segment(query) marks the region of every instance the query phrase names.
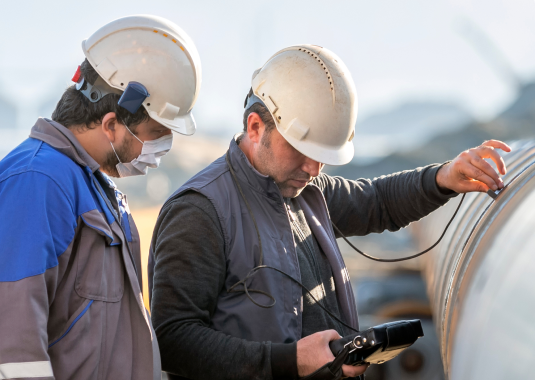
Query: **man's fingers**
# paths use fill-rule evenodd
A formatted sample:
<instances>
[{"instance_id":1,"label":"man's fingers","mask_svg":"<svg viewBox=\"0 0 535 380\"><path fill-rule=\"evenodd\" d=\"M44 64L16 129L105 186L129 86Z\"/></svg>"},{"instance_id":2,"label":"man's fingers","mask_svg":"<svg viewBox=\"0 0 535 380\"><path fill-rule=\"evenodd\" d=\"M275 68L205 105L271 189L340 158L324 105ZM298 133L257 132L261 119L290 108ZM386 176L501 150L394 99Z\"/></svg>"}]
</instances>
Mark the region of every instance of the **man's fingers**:
<instances>
[{"instance_id":1,"label":"man's fingers","mask_svg":"<svg viewBox=\"0 0 535 380\"><path fill-rule=\"evenodd\" d=\"M480 170L485 174L492 178L492 179L497 186L499 188L503 187L503 182L496 171L494 169L489 163L476 154L474 154L471 160L471 164L475 167Z\"/></svg>"},{"instance_id":2,"label":"man's fingers","mask_svg":"<svg viewBox=\"0 0 535 380\"><path fill-rule=\"evenodd\" d=\"M368 367L368 365L357 366L343 365L342 366L342 370L345 377L355 377L360 375L364 373Z\"/></svg>"},{"instance_id":3,"label":"man's fingers","mask_svg":"<svg viewBox=\"0 0 535 380\"><path fill-rule=\"evenodd\" d=\"M457 185L455 191L458 193L480 192L486 192L488 191L488 187L482 182L475 180L462 180L457 183Z\"/></svg>"},{"instance_id":4,"label":"man's fingers","mask_svg":"<svg viewBox=\"0 0 535 380\"><path fill-rule=\"evenodd\" d=\"M506 170L505 164L502 157L499 154L494 148L487 146L481 146L470 150L470 154L476 154L482 158L488 158L492 159L495 163L498 169L501 174L505 174Z\"/></svg>"},{"instance_id":5,"label":"man's fingers","mask_svg":"<svg viewBox=\"0 0 535 380\"><path fill-rule=\"evenodd\" d=\"M483 143L482 146L489 146L495 148L500 149L506 152L510 152L512 150L511 149L508 145L501 141L497 140L488 140Z\"/></svg>"},{"instance_id":6,"label":"man's fingers","mask_svg":"<svg viewBox=\"0 0 535 380\"><path fill-rule=\"evenodd\" d=\"M490 162L485 160L490 158L495 163L499 173L506 174L506 167L504 161L496 149L500 149L506 152L510 152L511 148L506 144L497 140L488 140L478 147L467 150L458 155L452 162L441 167L438 172L436 178L437 183L440 187L450 189L459 192L465 192L476 191L485 192L489 189L496 190L503 187L503 182L498 174Z\"/></svg>"},{"instance_id":7,"label":"man's fingers","mask_svg":"<svg viewBox=\"0 0 535 380\"><path fill-rule=\"evenodd\" d=\"M339 339L341 338L340 334L336 331L332 329L330 330L326 330L322 332L324 340L325 338L326 342L328 342Z\"/></svg>"},{"instance_id":8,"label":"man's fingers","mask_svg":"<svg viewBox=\"0 0 535 380\"><path fill-rule=\"evenodd\" d=\"M489 188L497 191L498 186L493 179L478 168L470 165L462 169L462 174L469 179L474 179L478 181L487 186L487 188L480 190L486 192Z\"/></svg>"},{"instance_id":9,"label":"man's fingers","mask_svg":"<svg viewBox=\"0 0 535 380\"><path fill-rule=\"evenodd\" d=\"M489 189L487 185L482 182L475 180L463 180L458 184L458 188L455 190L459 193L478 192L487 192Z\"/></svg>"}]
</instances>

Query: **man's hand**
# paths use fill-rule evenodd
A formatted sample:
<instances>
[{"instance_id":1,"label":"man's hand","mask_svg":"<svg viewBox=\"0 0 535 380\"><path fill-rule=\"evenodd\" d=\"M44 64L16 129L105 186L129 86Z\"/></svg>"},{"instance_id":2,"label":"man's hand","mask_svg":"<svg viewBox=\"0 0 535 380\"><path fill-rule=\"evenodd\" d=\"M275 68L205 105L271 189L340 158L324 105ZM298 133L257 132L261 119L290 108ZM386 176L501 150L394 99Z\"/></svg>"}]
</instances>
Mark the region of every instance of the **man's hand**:
<instances>
[{"instance_id":1,"label":"man's hand","mask_svg":"<svg viewBox=\"0 0 535 380\"><path fill-rule=\"evenodd\" d=\"M303 338L297 342L297 364L299 377L303 377L312 373L326 364L333 361L335 358L330 349L329 342L341 338L339 334L334 330L325 330ZM368 366L355 366L343 365L342 370L345 377L355 377L360 375L365 372Z\"/></svg>"},{"instance_id":2,"label":"man's hand","mask_svg":"<svg viewBox=\"0 0 535 380\"><path fill-rule=\"evenodd\" d=\"M496 190L503 188L504 184L498 174L490 164L484 160L488 157L494 161L499 171L503 175L507 172L504 161L495 149L500 149L506 152L510 152L511 148L506 144L497 140L488 140L478 147L470 149L461 153L451 162L441 167L437 173L436 178L437 185L442 188L450 189L458 193L463 193L476 191L481 192L487 192L489 189Z\"/></svg>"}]
</instances>

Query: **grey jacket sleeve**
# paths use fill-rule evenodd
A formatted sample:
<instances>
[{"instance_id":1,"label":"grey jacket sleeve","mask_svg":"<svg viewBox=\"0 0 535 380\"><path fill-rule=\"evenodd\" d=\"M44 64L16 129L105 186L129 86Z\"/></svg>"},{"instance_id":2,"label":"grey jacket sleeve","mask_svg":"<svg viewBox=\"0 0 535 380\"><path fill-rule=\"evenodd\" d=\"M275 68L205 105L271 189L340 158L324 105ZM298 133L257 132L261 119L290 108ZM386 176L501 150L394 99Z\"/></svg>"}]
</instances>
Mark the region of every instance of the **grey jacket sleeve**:
<instances>
[{"instance_id":1,"label":"grey jacket sleeve","mask_svg":"<svg viewBox=\"0 0 535 380\"><path fill-rule=\"evenodd\" d=\"M295 344L272 344L268 342L253 342L226 335L211 328L211 318L214 312L220 292L224 291L224 284L226 276L225 244L220 224L213 206L207 198L195 192L189 192L173 201L163 208L156 225L152 243L155 264L152 303L152 319L159 343L163 370L176 375L192 379L254 379L293 378L292 374L297 372Z\"/></svg>"},{"instance_id":2,"label":"grey jacket sleeve","mask_svg":"<svg viewBox=\"0 0 535 380\"><path fill-rule=\"evenodd\" d=\"M57 270L53 269L45 273L13 282L0 282L0 379L32 379L37 378L45 380L53 380L53 372L48 352L48 337L47 330L49 303L55 286Z\"/></svg>"},{"instance_id":3,"label":"grey jacket sleeve","mask_svg":"<svg viewBox=\"0 0 535 380\"><path fill-rule=\"evenodd\" d=\"M41 174L30 172L10 177L0 184L0 220L5 221L0 230L0 296L0 379L36 379L53 380L53 371L48 352L49 347L48 322L50 305L54 301L57 284L61 279L57 256L57 251L63 240L69 240L74 233L73 226L74 218L71 214L71 206L57 184ZM39 180L39 188L32 186ZM12 213L13 208L17 210L17 214Z\"/></svg>"},{"instance_id":4,"label":"grey jacket sleeve","mask_svg":"<svg viewBox=\"0 0 535 380\"><path fill-rule=\"evenodd\" d=\"M436 184L436 174L442 165L434 164L425 167L396 173L371 180L367 179L350 180L340 177L333 177L321 173L313 182L323 191L332 220L345 236L362 236L372 233L379 233L385 230L396 231L422 218L446 203L450 198L458 194L452 191L442 191Z\"/></svg>"}]
</instances>

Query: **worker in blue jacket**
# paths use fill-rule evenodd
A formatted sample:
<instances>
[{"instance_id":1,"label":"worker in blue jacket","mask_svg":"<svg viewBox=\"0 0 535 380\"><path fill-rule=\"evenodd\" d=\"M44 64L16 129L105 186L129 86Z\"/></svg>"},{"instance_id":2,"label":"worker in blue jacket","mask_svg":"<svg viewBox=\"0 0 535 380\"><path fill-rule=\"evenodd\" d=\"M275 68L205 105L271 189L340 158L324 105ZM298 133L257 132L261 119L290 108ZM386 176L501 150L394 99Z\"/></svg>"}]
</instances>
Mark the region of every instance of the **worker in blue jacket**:
<instances>
[{"instance_id":1,"label":"worker in blue jacket","mask_svg":"<svg viewBox=\"0 0 535 380\"><path fill-rule=\"evenodd\" d=\"M0 162L0 379L93 379L136 380L161 379L160 355L149 315L143 305L139 237L125 198L109 177L144 175L149 167L156 168L162 157L172 146L172 131L189 135L196 130L191 112L200 88L200 63L195 47L187 35L176 25L159 17L143 15L118 19L104 26L82 43L85 59L73 78L75 84L66 89L50 119L39 118L31 131L30 136Z\"/></svg>"}]
</instances>

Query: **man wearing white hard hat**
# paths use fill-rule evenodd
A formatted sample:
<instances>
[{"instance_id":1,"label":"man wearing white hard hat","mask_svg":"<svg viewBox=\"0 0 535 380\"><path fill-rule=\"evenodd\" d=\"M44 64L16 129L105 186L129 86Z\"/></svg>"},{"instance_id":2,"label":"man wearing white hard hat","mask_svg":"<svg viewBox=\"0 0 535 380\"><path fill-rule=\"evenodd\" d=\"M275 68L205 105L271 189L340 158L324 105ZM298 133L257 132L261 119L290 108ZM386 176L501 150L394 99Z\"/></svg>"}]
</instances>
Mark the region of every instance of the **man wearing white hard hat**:
<instances>
[{"instance_id":1,"label":"man wearing white hard hat","mask_svg":"<svg viewBox=\"0 0 535 380\"><path fill-rule=\"evenodd\" d=\"M110 178L145 175L149 167L155 169L172 145L172 131L188 135L195 133L195 124L191 111L198 95L201 79L199 57L191 39L177 26L164 18L141 15L115 20L104 26L81 44L86 58L73 77L75 84L66 89L50 119L39 118L27 139L0 161L0 379L140 379L161 379L160 353L149 315L143 304L139 237L125 198Z\"/></svg>"},{"instance_id":2,"label":"man wearing white hard hat","mask_svg":"<svg viewBox=\"0 0 535 380\"><path fill-rule=\"evenodd\" d=\"M493 140L461 154L451 162L432 165L371 180L350 180L321 173L324 164L341 165L348 163L354 155L353 137L357 111L355 87L349 71L338 56L326 49L312 45L299 45L280 50L253 76L252 87L245 101L244 128L231 142L227 153L183 185L164 205L156 225L151 248L154 275L152 290L152 318L160 346L163 370L179 378L208 379L330 379L361 376L367 366L336 366L328 342L359 329L354 293L336 239L342 235L352 236L399 229L425 216L461 192L495 190L504 186L498 174L483 158L492 158L503 175L506 167L494 148L510 151L506 144Z\"/></svg>"}]
</instances>

